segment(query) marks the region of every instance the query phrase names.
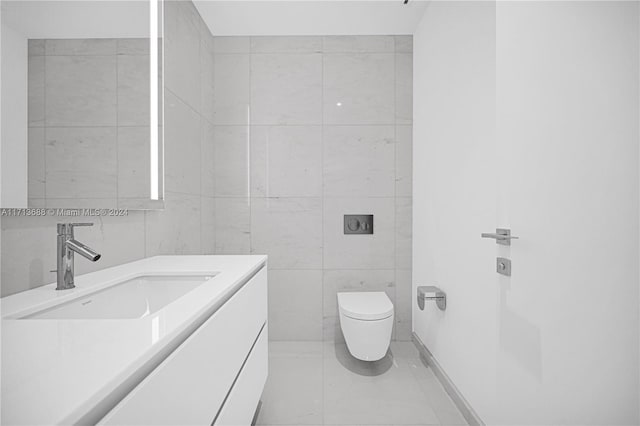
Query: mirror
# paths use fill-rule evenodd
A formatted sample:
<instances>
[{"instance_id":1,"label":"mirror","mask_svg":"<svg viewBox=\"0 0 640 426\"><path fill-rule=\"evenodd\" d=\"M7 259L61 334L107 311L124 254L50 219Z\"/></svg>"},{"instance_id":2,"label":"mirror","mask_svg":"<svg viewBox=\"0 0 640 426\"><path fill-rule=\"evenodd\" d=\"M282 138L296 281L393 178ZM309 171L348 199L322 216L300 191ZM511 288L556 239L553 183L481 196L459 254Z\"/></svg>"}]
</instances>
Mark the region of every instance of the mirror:
<instances>
[{"instance_id":1,"label":"mirror","mask_svg":"<svg viewBox=\"0 0 640 426\"><path fill-rule=\"evenodd\" d=\"M1 12L1 95L0 208L140 209L163 209L162 108L162 2L157 0L95 1L91 0L3 1Z\"/></svg>"}]
</instances>

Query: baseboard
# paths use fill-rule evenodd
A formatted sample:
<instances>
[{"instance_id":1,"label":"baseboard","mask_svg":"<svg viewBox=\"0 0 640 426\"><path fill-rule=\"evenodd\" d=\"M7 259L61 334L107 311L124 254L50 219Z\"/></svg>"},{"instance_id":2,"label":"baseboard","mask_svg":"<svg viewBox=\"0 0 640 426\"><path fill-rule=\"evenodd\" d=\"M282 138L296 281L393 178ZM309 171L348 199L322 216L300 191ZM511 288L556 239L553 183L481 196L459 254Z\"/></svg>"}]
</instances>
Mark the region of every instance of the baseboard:
<instances>
[{"instance_id":1,"label":"baseboard","mask_svg":"<svg viewBox=\"0 0 640 426\"><path fill-rule=\"evenodd\" d=\"M438 380L440 381L443 387L463 416L469 425L476 426L484 426L484 424L478 415L464 397L431 353L420 339L415 333L412 333L412 339L424 360L433 371Z\"/></svg>"},{"instance_id":2,"label":"baseboard","mask_svg":"<svg viewBox=\"0 0 640 426\"><path fill-rule=\"evenodd\" d=\"M251 423L251 426L255 426L257 423L258 418L262 407L262 400L259 400Z\"/></svg>"}]
</instances>

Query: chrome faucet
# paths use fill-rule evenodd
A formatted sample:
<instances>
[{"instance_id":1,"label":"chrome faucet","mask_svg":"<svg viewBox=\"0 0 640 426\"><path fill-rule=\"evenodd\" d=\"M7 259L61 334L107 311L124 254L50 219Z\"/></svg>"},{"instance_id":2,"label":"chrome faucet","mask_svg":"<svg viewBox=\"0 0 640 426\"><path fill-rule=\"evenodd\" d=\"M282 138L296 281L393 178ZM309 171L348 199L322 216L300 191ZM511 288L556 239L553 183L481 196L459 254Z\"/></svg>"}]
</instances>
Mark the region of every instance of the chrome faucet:
<instances>
[{"instance_id":1,"label":"chrome faucet","mask_svg":"<svg viewBox=\"0 0 640 426\"><path fill-rule=\"evenodd\" d=\"M95 252L95 251L74 239L74 233L73 231L75 226L93 226L93 223L58 223L57 227L57 285L56 290L74 289L74 253L77 253L94 262L100 259L101 255Z\"/></svg>"}]
</instances>

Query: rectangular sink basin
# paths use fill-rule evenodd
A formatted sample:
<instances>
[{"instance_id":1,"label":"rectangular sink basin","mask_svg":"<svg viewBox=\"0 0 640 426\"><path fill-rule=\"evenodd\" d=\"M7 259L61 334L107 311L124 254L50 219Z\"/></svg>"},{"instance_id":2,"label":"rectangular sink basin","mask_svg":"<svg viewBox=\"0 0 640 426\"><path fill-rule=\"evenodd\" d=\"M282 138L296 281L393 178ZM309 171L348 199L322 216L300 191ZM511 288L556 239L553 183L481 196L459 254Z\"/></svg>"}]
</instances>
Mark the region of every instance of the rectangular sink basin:
<instances>
[{"instance_id":1,"label":"rectangular sink basin","mask_svg":"<svg viewBox=\"0 0 640 426\"><path fill-rule=\"evenodd\" d=\"M156 312L204 283L215 275L206 275L140 276L114 285L87 295L26 316L20 319L134 319L143 318Z\"/></svg>"}]
</instances>

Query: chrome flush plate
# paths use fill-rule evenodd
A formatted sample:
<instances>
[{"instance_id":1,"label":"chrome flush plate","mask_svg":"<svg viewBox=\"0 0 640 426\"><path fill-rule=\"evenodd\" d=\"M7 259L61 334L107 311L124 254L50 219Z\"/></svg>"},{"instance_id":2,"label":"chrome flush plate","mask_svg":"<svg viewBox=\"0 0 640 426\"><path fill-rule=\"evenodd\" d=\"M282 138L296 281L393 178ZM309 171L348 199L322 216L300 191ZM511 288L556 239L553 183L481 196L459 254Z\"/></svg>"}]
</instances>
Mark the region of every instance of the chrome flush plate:
<instances>
[{"instance_id":1,"label":"chrome flush plate","mask_svg":"<svg viewBox=\"0 0 640 426\"><path fill-rule=\"evenodd\" d=\"M373 215L344 215L344 234L373 234Z\"/></svg>"}]
</instances>

